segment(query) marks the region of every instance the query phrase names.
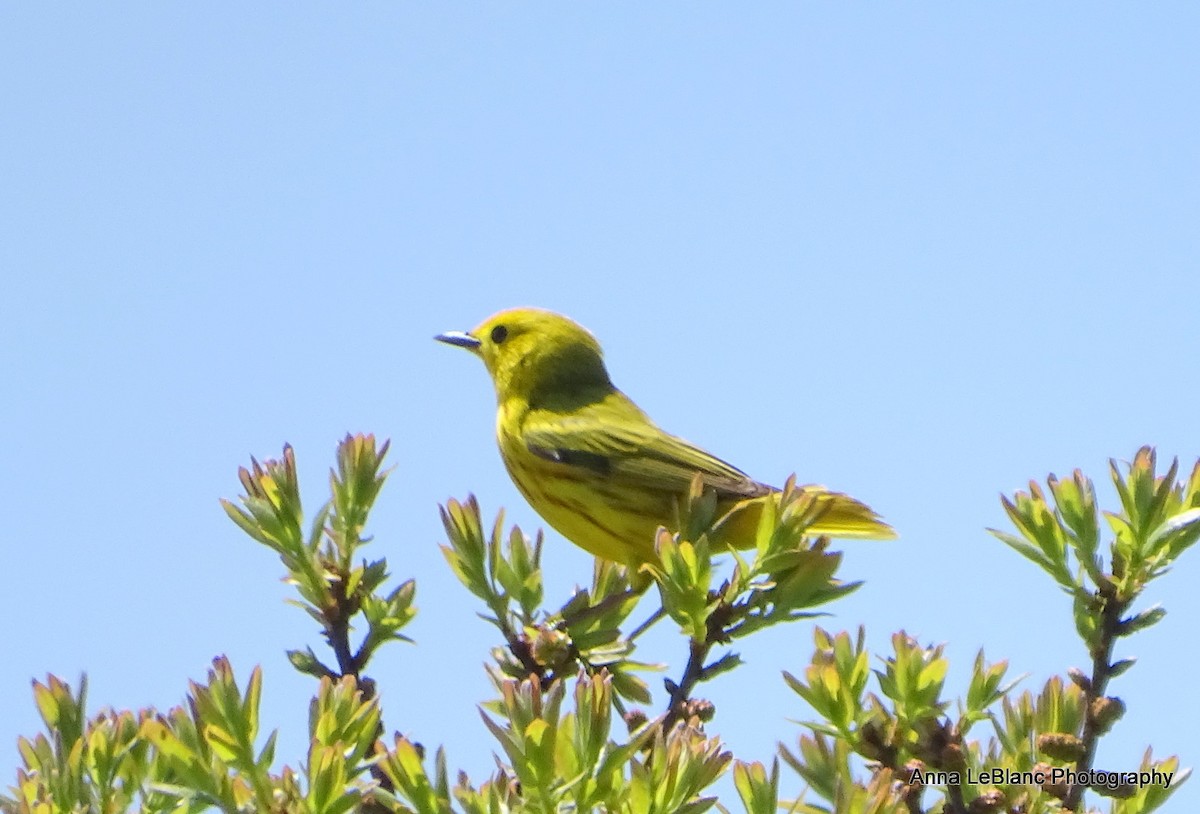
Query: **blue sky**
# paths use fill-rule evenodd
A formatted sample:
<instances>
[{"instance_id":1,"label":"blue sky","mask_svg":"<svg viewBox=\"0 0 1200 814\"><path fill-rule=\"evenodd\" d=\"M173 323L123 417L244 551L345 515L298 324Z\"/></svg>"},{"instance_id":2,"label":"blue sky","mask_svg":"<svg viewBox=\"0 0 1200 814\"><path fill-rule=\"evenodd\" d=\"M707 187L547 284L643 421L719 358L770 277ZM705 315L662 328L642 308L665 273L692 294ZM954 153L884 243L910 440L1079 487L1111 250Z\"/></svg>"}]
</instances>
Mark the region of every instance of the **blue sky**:
<instances>
[{"instance_id":1,"label":"blue sky","mask_svg":"<svg viewBox=\"0 0 1200 814\"><path fill-rule=\"evenodd\" d=\"M256 663L266 670L265 725L282 728L281 757L300 762L310 682L287 666L284 649L320 643L306 616L286 604L279 562L225 519L217 499L237 494L236 467L294 444L310 508L320 504L335 443L348 430L392 438L394 470L371 527L396 576L418 578L417 645L394 647L375 664L389 726L448 749L451 763L483 779L492 747L472 705L490 696L481 665L495 639L441 559L437 502L471 492L528 529L539 522L508 481L494 448L492 391L479 362L430 338L514 305L539 305L571 315L600 337L614 380L664 426L768 481L820 481L868 500L902 532L898 543L848 543L843 576L867 581L825 626L866 626L878 651L900 627L928 642L947 642L959 688L977 648L1029 674L1028 688L1085 661L1064 597L1046 577L983 530L1006 525L996 496L1076 465L1101 481L1110 457L1128 459L1143 442L1190 465L1200 454L1196 431L1200 223L1199 11L1191 4L459 4L128 4L115 7L15 4L0 7L0 271L0 359L7 388L0 405L0 485L9 503L4 554L7 655L0 666L0 780L11 782L16 735L37 731L30 678L90 674L92 706L172 706L216 654L228 654L242 679ZM1147 745L1197 764L1193 735L1179 724L1195 704L1178 692L1196 669L1195 551L1147 597L1166 606L1167 620L1119 647L1141 661L1113 687L1130 708L1101 751L1105 766L1131 769ZM710 687L719 731L744 759L768 759L805 712L778 675L805 665L811 633L801 625L767 632L742 649L748 664ZM589 559L552 534L545 562L550 597L590 578ZM683 643L661 635L640 654L682 666ZM1180 793L1180 810L1200 804L1196 786Z\"/></svg>"}]
</instances>

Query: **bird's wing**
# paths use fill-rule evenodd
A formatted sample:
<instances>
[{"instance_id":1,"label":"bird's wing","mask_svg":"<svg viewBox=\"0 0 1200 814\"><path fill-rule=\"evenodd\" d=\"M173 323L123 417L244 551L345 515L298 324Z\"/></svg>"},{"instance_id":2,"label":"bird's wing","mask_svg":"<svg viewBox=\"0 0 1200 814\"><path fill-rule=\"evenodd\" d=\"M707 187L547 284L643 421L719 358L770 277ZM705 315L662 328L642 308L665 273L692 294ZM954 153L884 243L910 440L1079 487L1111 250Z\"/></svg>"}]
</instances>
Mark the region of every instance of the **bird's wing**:
<instances>
[{"instance_id":1,"label":"bird's wing","mask_svg":"<svg viewBox=\"0 0 1200 814\"><path fill-rule=\"evenodd\" d=\"M621 394L615 393L608 398L586 405L566 414L545 410L531 410L523 423L521 435L530 452L546 459L638 487L677 494L685 492L696 474L721 497L738 498L759 497L774 490L755 481L739 469L687 442L664 432L651 422L639 408Z\"/></svg>"}]
</instances>

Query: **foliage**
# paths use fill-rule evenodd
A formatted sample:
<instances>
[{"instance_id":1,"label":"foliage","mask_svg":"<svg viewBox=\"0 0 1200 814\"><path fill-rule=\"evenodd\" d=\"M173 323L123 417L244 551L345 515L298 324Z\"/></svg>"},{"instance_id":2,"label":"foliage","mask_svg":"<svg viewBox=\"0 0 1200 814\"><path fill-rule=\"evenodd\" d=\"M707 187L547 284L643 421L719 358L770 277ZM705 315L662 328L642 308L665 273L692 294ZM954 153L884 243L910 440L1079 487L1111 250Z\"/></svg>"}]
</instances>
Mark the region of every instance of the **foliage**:
<instances>
[{"instance_id":1,"label":"foliage","mask_svg":"<svg viewBox=\"0 0 1200 814\"><path fill-rule=\"evenodd\" d=\"M1160 476L1153 451L1144 447L1127 467L1111 467L1121 510L1102 514L1112 538L1105 545L1093 484L1079 472L1003 499L1016 533L992 532L1047 574L1071 597L1073 622L1091 663L1018 694L1006 661L989 662L980 650L961 698L947 695L944 651L899 632L873 668L862 627L853 634L815 628L811 662L783 680L811 709L812 719L793 747L780 747L780 759L795 774L781 779L780 766L736 761L712 732L716 710L696 689L740 666L733 645L767 626L813 618L819 608L859 587L836 578L842 556L806 533L819 509L789 480L776 511L765 511L748 560L736 556L728 578L716 578L707 535L720 524L715 501L696 481L680 508L678 530L659 530L656 561L637 573L597 560L591 584L548 610L540 570L542 538L504 527L503 513L486 530L474 497L442 506L446 561L501 636L489 668L497 696L483 705L481 726L495 739L498 770L478 784L460 772L452 783L442 749L429 759L420 743L383 733L381 697L366 670L382 645L410 641L402 632L416 613L414 581L390 586L386 559L361 559L369 513L388 476L382 465L389 445L359 434L340 443L327 501L305 526L294 453L239 470L244 495L223 507L240 529L279 555L302 608L316 621L333 657L323 661L310 646L288 652L295 668L318 679L309 714L309 748L300 769L276 768L275 735L260 732L261 669L240 686L227 659L216 658L204 682L191 682L184 704L168 711L86 711L86 678L75 691L56 676L34 684L34 698L47 731L18 741L22 763L2 812L417 812L421 814L585 811L694 814L738 805L717 802L713 784L730 769L739 806L752 814L780 811L857 813L1093 811L1104 797L1112 814L1154 811L1189 776L1176 758L1146 758L1122 774L1095 771L1097 744L1127 710L1108 688L1134 661L1113 656L1116 644L1163 619L1161 607L1135 610L1147 587L1200 538L1200 464L1181 482L1175 462ZM645 674L668 668L633 659L641 633L664 618L677 626L687 655L678 677L665 679L666 703L657 714L630 705L654 702ZM637 625L629 619L652 585L662 609ZM781 797L781 782L802 784L794 800Z\"/></svg>"}]
</instances>

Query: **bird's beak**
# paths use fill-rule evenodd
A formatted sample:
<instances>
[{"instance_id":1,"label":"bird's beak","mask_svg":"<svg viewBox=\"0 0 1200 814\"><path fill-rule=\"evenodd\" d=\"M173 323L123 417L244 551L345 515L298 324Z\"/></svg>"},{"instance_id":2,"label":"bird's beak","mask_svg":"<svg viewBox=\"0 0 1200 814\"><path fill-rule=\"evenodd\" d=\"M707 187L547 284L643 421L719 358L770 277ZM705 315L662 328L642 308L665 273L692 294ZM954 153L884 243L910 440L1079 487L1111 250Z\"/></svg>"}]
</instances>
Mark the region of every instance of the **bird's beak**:
<instances>
[{"instance_id":1,"label":"bird's beak","mask_svg":"<svg viewBox=\"0 0 1200 814\"><path fill-rule=\"evenodd\" d=\"M466 332L458 331L450 331L434 336L436 340L448 344L465 348L473 352L478 350L481 344L480 340Z\"/></svg>"}]
</instances>

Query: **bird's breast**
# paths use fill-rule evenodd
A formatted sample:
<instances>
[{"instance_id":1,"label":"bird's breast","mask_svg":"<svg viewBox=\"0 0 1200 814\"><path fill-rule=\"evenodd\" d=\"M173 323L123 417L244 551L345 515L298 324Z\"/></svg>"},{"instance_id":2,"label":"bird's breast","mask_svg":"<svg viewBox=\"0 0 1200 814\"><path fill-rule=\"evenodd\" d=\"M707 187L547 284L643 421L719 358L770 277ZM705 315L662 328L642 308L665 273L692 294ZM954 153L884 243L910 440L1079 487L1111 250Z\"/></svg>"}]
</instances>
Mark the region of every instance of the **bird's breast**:
<instances>
[{"instance_id":1,"label":"bird's breast","mask_svg":"<svg viewBox=\"0 0 1200 814\"><path fill-rule=\"evenodd\" d=\"M633 487L609 476L593 467L581 466L535 453L526 443L515 415L501 410L497 425L497 439L502 458L513 482L525 498L544 520L565 537L594 555L610 560L635 565L652 557L654 531L668 519L670 505L654 492Z\"/></svg>"}]
</instances>

